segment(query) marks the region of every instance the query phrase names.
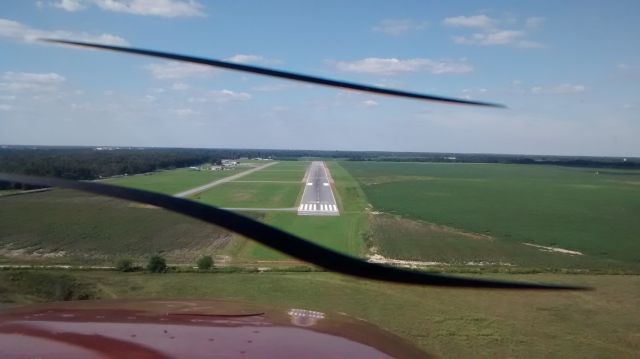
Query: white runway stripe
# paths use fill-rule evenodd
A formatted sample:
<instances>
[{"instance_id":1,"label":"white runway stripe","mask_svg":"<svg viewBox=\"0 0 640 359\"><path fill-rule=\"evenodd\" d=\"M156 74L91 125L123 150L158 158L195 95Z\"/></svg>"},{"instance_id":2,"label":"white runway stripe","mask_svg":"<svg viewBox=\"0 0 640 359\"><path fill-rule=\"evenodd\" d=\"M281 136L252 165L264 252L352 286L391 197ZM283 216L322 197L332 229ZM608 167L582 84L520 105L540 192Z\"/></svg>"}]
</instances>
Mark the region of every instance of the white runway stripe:
<instances>
[{"instance_id":1,"label":"white runway stripe","mask_svg":"<svg viewBox=\"0 0 640 359\"><path fill-rule=\"evenodd\" d=\"M332 209L332 211L335 211L333 212L337 211L337 209L336 205L331 205Z\"/></svg>"},{"instance_id":2,"label":"white runway stripe","mask_svg":"<svg viewBox=\"0 0 640 359\"><path fill-rule=\"evenodd\" d=\"M300 205L298 210L301 211L303 210L303 204Z\"/></svg>"}]
</instances>

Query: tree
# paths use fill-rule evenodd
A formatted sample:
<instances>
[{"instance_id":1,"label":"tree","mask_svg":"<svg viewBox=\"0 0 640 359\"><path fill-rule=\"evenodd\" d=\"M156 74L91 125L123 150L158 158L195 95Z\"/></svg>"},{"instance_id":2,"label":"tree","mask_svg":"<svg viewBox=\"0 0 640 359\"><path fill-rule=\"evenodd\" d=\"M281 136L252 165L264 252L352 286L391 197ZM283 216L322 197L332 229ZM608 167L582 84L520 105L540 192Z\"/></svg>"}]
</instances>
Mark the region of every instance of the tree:
<instances>
[{"instance_id":1,"label":"tree","mask_svg":"<svg viewBox=\"0 0 640 359\"><path fill-rule=\"evenodd\" d=\"M147 267L148 270L153 273L161 273L166 271L167 269L166 260L162 257L158 255L153 255L149 260Z\"/></svg>"},{"instance_id":2,"label":"tree","mask_svg":"<svg viewBox=\"0 0 640 359\"><path fill-rule=\"evenodd\" d=\"M204 256L197 260L197 265L200 270L210 270L213 266L214 262L211 256Z\"/></svg>"},{"instance_id":3,"label":"tree","mask_svg":"<svg viewBox=\"0 0 640 359\"><path fill-rule=\"evenodd\" d=\"M120 258L116 263L116 269L119 271L126 272L130 272L134 270L134 268L132 260L128 258Z\"/></svg>"}]
</instances>

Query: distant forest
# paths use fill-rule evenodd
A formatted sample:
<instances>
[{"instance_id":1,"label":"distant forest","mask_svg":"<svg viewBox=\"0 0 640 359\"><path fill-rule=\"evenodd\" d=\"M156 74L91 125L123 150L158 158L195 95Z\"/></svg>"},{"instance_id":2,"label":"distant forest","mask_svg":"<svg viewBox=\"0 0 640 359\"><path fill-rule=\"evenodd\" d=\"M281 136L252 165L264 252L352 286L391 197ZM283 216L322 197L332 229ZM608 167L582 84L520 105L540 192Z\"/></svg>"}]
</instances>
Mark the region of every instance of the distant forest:
<instances>
[{"instance_id":1,"label":"distant forest","mask_svg":"<svg viewBox=\"0 0 640 359\"><path fill-rule=\"evenodd\" d=\"M640 169L640 158L550 156L524 155L476 154L361 151L270 150L266 149L195 149L173 148L68 147L10 146L1 146L0 151L0 172L17 173L38 176L49 176L77 180L90 180L119 175L144 173L164 169L171 169L198 165L204 163L218 163L222 159L257 158L271 158L277 160L296 160L302 158L326 158L359 161L434 162L487 163L499 163L541 165L554 165L579 167L631 169ZM29 189L28 186L0 182L0 189L15 188Z\"/></svg>"}]
</instances>

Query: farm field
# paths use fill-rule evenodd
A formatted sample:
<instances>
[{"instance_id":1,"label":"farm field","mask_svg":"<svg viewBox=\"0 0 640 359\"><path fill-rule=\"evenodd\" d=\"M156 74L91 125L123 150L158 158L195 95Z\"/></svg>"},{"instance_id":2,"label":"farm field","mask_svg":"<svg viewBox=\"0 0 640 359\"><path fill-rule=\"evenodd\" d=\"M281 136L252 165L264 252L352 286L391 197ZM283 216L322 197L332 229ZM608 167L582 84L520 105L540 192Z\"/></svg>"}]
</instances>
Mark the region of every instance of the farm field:
<instances>
[{"instance_id":1,"label":"farm field","mask_svg":"<svg viewBox=\"0 0 640 359\"><path fill-rule=\"evenodd\" d=\"M238 167L230 170L218 171L196 171L188 169L180 169L156 172L148 174L123 177L105 180L104 183L145 190L171 195L178 193L185 190L206 184L215 180L230 176L249 169L249 167Z\"/></svg>"},{"instance_id":2,"label":"farm field","mask_svg":"<svg viewBox=\"0 0 640 359\"><path fill-rule=\"evenodd\" d=\"M548 166L488 164L454 164L363 162L340 162L357 179L373 208L374 215L372 238L384 255L427 261L477 261L506 262L518 265L552 267L559 266L639 270L640 261L640 223L636 218L640 210L640 171L602 170ZM583 253L583 256L552 253L523 243L560 248ZM403 233L406 238L393 241L397 233Z\"/></svg>"},{"instance_id":3,"label":"farm field","mask_svg":"<svg viewBox=\"0 0 640 359\"><path fill-rule=\"evenodd\" d=\"M230 233L217 227L160 209L120 200L68 190L56 189L51 191L0 198L0 227L2 231L0 238L0 261L5 263L113 265L116 259L125 256L143 262L152 254L161 253L172 263L194 263L200 255L215 253L225 245L231 237Z\"/></svg>"},{"instance_id":4,"label":"farm field","mask_svg":"<svg viewBox=\"0 0 640 359\"><path fill-rule=\"evenodd\" d=\"M631 358L640 356L639 329L637 323L640 312L637 299L640 295L640 276L630 276L539 274L535 275L502 275L497 277L512 280L556 282L590 286L598 290L582 292L525 291L429 288L381 283L322 272L308 273L177 273L161 274L47 270L43 271L0 271L0 301L22 303L49 300L55 295L57 285L101 298L222 299L266 304L281 310L300 308L324 312L329 318L340 312L363 319L401 336L432 354L442 357L563 357L572 358L597 357Z\"/></svg>"}]
</instances>

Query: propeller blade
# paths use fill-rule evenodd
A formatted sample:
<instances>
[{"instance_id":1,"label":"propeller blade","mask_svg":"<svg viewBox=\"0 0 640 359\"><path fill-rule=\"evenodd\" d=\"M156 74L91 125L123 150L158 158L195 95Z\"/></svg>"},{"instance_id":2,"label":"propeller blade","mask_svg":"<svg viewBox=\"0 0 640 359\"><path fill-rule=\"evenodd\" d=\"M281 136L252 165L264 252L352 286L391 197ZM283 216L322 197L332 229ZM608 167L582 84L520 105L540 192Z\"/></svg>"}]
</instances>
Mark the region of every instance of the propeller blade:
<instances>
[{"instance_id":1,"label":"propeller blade","mask_svg":"<svg viewBox=\"0 0 640 359\"><path fill-rule=\"evenodd\" d=\"M323 247L286 232L233 212L189 200L146 191L92 182L75 181L46 177L37 177L4 173L0 173L0 181L72 189L156 206L222 227L252 239L271 248L301 260L335 272L368 279L397 283L450 287L480 288L523 289L573 290L584 290L590 288L553 284L543 284L481 279L475 279L410 270L370 263Z\"/></svg>"},{"instance_id":2,"label":"propeller blade","mask_svg":"<svg viewBox=\"0 0 640 359\"><path fill-rule=\"evenodd\" d=\"M76 46L121 52L192 63L267 76L314 84L347 89L376 94L407 98L456 104L481 106L497 108L506 108L506 106L500 104L430 95L418 93L384 88L330 79L284 71L217 60L150 50L126 47L115 46L84 42L53 39L40 39L46 42Z\"/></svg>"}]
</instances>

